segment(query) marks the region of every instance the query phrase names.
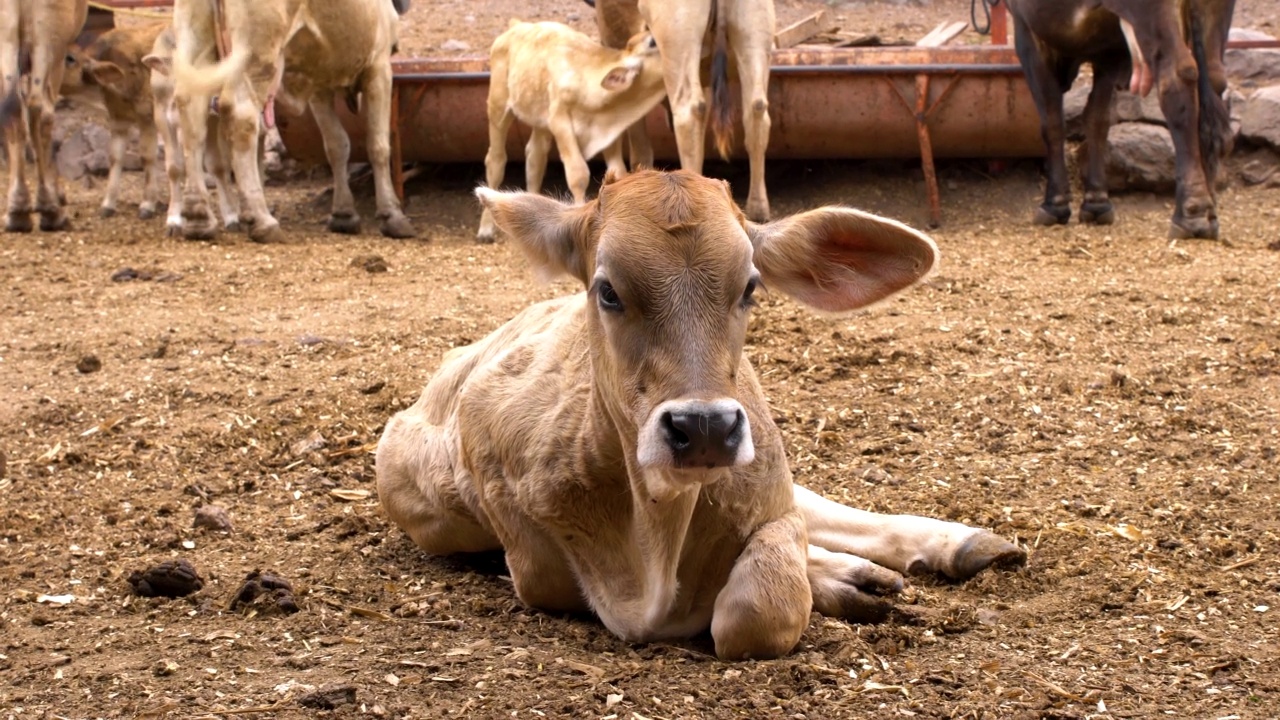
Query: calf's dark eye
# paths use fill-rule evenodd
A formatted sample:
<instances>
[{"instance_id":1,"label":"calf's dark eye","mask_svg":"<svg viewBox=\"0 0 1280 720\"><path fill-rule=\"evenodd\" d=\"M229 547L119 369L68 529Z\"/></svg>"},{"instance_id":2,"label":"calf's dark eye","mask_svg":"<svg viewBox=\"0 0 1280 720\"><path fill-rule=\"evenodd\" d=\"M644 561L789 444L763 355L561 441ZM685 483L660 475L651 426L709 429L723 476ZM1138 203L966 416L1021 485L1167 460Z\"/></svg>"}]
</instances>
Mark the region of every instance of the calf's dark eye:
<instances>
[{"instance_id":1,"label":"calf's dark eye","mask_svg":"<svg viewBox=\"0 0 1280 720\"><path fill-rule=\"evenodd\" d=\"M742 305L745 307L753 307L756 303L753 296L759 284L759 280L756 278L751 278L748 282L744 290L741 300Z\"/></svg>"},{"instance_id":2,"label":"calf's dark eye","mask_svg":"<svg viewBox=\"0 0 1280 720\"><path fill-rule=\"evenodd\" d=\"M598 301L601 308L612 311L622 311L622 305L621 301L613 287L608 281L602 281L597 288Z\"/></svg>"}]
</instances>

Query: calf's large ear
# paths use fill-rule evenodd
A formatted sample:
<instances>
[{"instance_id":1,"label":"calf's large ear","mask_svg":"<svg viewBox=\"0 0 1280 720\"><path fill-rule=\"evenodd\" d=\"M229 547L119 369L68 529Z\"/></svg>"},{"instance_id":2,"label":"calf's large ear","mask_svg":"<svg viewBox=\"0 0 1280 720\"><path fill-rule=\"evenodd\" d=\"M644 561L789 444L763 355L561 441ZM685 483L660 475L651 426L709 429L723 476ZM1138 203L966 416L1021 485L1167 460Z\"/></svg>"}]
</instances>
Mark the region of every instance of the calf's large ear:
<instances>
[{"instance_id":1,"label":"calf's large ear","mask_svg":"<svg viewBox=\"0 0 1280 720\"><path fill-rule=\"evenodd\" d=\"M851 311L874 304L923 280L934 270L939 260L938 246L929 237L898 222L849 208L825 207L764 224L747 223L747 229L754 247L753 261L767 287L781 291L818 310L835 313Z\"/></svg>"},{"instance_id":2,"label":"calf's large ear","mask_svg":"<svg viewBox=\"0 0 1280 720\"><path fill-rule=\"evenodd\" d=\"M101 86L115 91L120 94L127 94L128 90L125 86L126 75L123 69L115 63L108 61L90 61L87 66L95 81Z\"/></svg>"},{"instance_id":3,"label":"calf's large ear","mask_svg":"<svg viewBox=\"0 0 1280 720\"><path fill-rule=\"evenodd\" d=\"M552 279L560 275L570 275L588 286L594 271L595 249L594 219L596 212L597 200L580 206L564 203L546 196L525 192L502 192L479 186L475 192L481 202L493 215L496 225L519 245L544 279Z\"/></svg>"},{"instance_id":4,"label":"calf's large ear","mask_svg":"<svg viewBox=\"0 0 1280 720\"><path fill-rule=\"evenodd\" d=\"M611 69L601 82L602 87L608 90L616 92L627 89L633 83L639 72L639 67L629 67L622 64Z\"/></svg>"},{"instance_id":5,"label":"calf's large ear","mask_svg":"<svg viewBox=\"0 0 1280 720\"><path fill-rule=\"evenodd\" d=\"M171 58L158 56L154 54L148 54L142 60L143 64L152 70L166 77L171 75Z\"/></svg>"}]
</instances>

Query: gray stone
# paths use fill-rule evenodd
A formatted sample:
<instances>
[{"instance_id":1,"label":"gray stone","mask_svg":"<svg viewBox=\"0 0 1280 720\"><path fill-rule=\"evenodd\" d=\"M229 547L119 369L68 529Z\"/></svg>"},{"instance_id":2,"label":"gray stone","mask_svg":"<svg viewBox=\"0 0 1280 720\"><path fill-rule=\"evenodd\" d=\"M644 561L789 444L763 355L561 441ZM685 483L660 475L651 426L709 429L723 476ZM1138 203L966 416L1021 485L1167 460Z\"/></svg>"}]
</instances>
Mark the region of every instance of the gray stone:
<instances>
[{"instance_id":1,"label":"gray stone","mask_svg":"<svg viewBox=\"0 0 1280 720\"><path fill-rule=\"evenodd\" d=\"M1085 135L1084 120L1084 113L1088 97L1092 87L1092 81L1081 77L1063 97L1063 112L1067 139L1074 141L1083 140Z\"/></svg>"},{"instance_id":2,"label":"gray stone","mask_svg":"<svg viewBox=\"0 0 1280 720\"><path fill-rule=\"evenodd\" d=\"M1112 127L1108 135L1109 151L1106 165L1108 189L1112 191L1141 191L1164 192L1172 191L1176 184L1175 149L1168 130L1160 126L1144 123L1121 123Z\"/></svg>"},{"instance_id":3,"label":"gray stone","mask_svg":"<svg viewBox=\"0 0 1280 720\"><path fill-rule=\"evenodd\" d=\"M1259 159L1255 159L1248 162L1241 168L1240 175L1242 181L1247 185L1260 185L1265 183L1276 175L1277 168L1274 163L1268 163Z\"/></svg>"},{"instance_id":4,"label":"gray stone","mask_svg":"<svg viewBox=\"0 0 1280 720\"><path fill-rule=\"evenodd\" d=\"M1144 97L1133 94L1127 91L1117 92L1114 105L1113 122L1142 122L1161 125L1165 125L1166 121L1160 106L1158 91L1154 90Z\"/></svg>"},{"instance_id":5,"label":"gray stone","mask_svg":"<svg viewBox=\"0 0 1280 720\"><path fill-rule=\"evenodd\" d=\"M454 39L450 39L441 44L440 49L445 52L463 52L471 49L470 43Z\"/></svg>"},{"instance_id":6,"label":"gray stone","mask_svg":"<svg viewBox=\"0 0 1280 720\"><path fill-rule=\"evenodd\" d=\"M1240 133L1243 138L1251 142L1275 148L1280 148L1280 85L1272 85L1258 90L1245 101L1241 114L1241 124Z\"/></svg>"},{"instance_id":7,"label":"gray stone","mask_svg":"<svg viewBox=\"0 0 1280 720\"><path fill-rule=\"evenodd\" d=\"M1280 79L1280 50L1262 49L1229 49L1225 51L1224 62L1229 77L1236 80L1264 84ZM1229 34L1229 41L1275 41L1274 37L1264 32L1250 29L1232 28Z\"/></svg>"}]
</instances>

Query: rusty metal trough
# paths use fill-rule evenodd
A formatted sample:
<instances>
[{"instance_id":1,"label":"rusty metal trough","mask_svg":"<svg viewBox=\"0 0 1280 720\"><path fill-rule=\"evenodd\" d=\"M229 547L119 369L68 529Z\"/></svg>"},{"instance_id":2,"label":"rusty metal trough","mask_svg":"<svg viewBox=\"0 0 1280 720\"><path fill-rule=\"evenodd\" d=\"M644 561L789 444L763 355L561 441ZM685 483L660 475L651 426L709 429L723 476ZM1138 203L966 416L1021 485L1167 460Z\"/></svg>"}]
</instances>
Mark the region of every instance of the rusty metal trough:
<instances>
[{"instance_id":1,"label":"rusty metal trough","mask_svg":"<svg viewBox=\"0 0 1280 720\"><path fill-rule=\"evenodd\" d=\"M937 224L940 214L933 168L933 157L1007 158L1043 155L1036 110L1011 47L985 44L981 46L906 47L782 50L774 53L769 95L772 128L768 154L769 158L922 158L930 191L931 219ZM489 76L486 57L452 59L408 59L394 61L392 167L398 171L403 161L482 162L488 146L486 99ZM279 118L280 133L292 157L323 163L323 142L314 121L307 115ZM658 160L678 161L675 140L662 107L657 107L646 119ZM364 135L360 120L339 103L339 114L352 138L354 160L363 160ZM507 143L511 159L521 160L529 129L515 122ZM745 157L740 145L734 156Z\"/></svg>"}]
</instances>

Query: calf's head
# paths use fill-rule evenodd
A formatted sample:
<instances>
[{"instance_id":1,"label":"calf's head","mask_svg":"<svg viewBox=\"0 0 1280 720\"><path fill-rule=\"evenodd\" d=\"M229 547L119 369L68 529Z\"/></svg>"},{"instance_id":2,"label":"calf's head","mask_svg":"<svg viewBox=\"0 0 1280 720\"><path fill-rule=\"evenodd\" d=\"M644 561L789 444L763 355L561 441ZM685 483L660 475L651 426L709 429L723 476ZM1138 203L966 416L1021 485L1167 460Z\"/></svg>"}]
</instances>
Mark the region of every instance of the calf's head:
<instances>
[{"instance_id":1,"label":"calf's head","mask_svg":"<svg viewBox=\"0 0 1280 720\"><path fill-rule=\"evenodd\" d=\"M540 195L477 189L479 198L493 213L498 226L513 238L545 275L569 274L587 287L585 315L596 399L626 444L628 459L644 476L652 498L659 501L693 485L713 481L728 468L752 463L755 451L747 408L762 406L757 385L741 375L748 317L757 293L764 288L780 291L823 312L843 312L865 307L919 282L935 267L938 255L932 239L901 224L847 208L826 207L765 224L749 223L731 198L727 184L686 172L667 173L644 171L604 186L597 200L575 207Z\"/></svg>"},{"instance_id":2,"label":"calf's head","mask_svg":"<svg viewBox=\"0 0 1280 720\"><path fill-rule=\"evenodd\" d=\"M607 73L600 84L604 89L617 92L625 90L633 85L638 77L647 71L655 80L660 78L661 68L660 57L655 38L649 31L643 31L633 36L628 42L626 47L622 52L621 62Z\"/></svg>"}]
</instances>

